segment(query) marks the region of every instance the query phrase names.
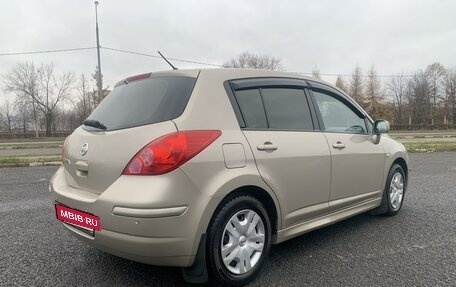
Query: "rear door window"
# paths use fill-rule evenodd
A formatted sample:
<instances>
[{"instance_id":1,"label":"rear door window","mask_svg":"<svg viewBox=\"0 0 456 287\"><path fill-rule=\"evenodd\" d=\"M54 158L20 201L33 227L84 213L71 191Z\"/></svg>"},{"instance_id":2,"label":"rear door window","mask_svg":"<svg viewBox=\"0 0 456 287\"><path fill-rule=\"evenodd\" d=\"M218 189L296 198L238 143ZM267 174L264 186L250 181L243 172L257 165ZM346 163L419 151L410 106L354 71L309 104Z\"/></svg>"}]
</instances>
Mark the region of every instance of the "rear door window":
<instances>
[{"instance_id":1,"label":"rear door window","mask_svg":"<svg viewBox=\"0 0 456 287\"><path fill-rule=\"evenodd\" d=\"M236 92L236 98L240 106L241 111L247 128L254 128L265 129L268 127L266 117L260 92L258 89L251 89L249 90L241 90Z\"/></svg>"},{"instance_id":2,"label":"rear door window","mask_svg":"<svg viewBox=\"0 0 456 287\"><path fill-rule=\"evenodd\" d=\"M253 89L241 90L235 91L235 96L240 108L245 124L246 128L253 129L291 130L314 130L311 114L307 98L303 90L298 88L255 88Z\"/></svg>"},{"instance_id":3,"label":"rear door window","mask_svg":"<svg viewBox=\"0 0 456 287\"><path fill-rule=\"evenodd\" d=\"M158 77L139 80L118 86L108 95L92 113L88 119L99 121L107 127L107 130L116 130L150 124L170 120L178 117L183 113L191 94L197 78L178 76L168 76L166 77Z\"/></svg>"},{"instance_id":4,"label":"rear door window","mask_svg":"<svg viewBox=\"0 0 456 287\"><path fill-rule=\"evenodd\" d=\"M269 128L273 129L296 130L313 130L313 126L312 119L307 99L302 89L280 88L266 88L261 90L267 117L268 118Z\"/></svg>"}]
</instances>

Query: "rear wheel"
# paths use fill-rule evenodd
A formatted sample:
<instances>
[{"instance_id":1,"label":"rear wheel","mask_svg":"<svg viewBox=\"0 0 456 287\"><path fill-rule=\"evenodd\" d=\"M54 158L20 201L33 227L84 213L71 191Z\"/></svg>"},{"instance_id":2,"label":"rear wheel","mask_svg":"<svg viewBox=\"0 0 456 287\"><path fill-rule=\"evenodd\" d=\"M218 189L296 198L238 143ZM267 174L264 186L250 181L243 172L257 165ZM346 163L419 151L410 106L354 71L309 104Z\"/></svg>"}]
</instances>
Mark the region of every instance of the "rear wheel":
<instances>
[{"instance_id":1,"label":"rear wheel","mask_svg":"<svg viewBox=\"0 0 456 287\"><path fill-rule=\"evenodd\" d=\"M252 280L259 272L269 252L270 246L271 229L270 222L267 212L261 202L254 198L249 196L241 195L230 200L219 209L208 230L208 240L207 244L208 264L209 269L219 282L225 285L238 286L246 284Z\"/></svg>"}]
</instances>

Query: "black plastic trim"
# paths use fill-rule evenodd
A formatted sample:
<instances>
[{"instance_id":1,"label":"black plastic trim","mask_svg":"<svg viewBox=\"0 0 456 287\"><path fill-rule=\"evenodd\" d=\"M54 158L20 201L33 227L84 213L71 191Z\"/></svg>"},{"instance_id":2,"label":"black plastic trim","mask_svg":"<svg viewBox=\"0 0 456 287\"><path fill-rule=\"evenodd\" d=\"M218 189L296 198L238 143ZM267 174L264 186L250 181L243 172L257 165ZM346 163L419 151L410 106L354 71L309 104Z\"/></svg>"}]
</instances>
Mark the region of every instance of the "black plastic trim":
<instances>
[{"instance_id":1,"label":"black plastic trim","mask_svg":"<svg viewBox=\"0 0 456 287\"><path fill-rule=\"evenodd\" d=\"M319 114L317 114L316 107L314 100L308 88L304 88L304 93L305 93L308 104L311 114L314 130L321 131L322 129L321 122L318 117Z\"/></svg>"},{"instance_id":2,"label":"black plastic trim","mask_svg":"<svg viewBox=\"0 0 456 287\"><path fill-rule=\"evenodd\" d=\"M208 282L208 274L206 262L206 245L207 237L206 233L202 233L198 248L198 250L196 255L195 260L192 266L184 268L181 268L183 277L187 282L195 284L202 284Z\"/></svg>"},{"instance_id":3,"label":"black plastic trim","mask_svg":"<svg viewBox=\"0 0 456 287\"><path fill-rule=\"evenodd\" d=\"M240 107L234 94L233 91L232 87L229 81L228 80L223 83L224 87L234 111L236 117L241 128L245 128L246 126Z\"/></svg>"},{"instance_id":4,"label":"black plastic trim","mask_svg":"<svg viewBox=\"0 0 456 287\"><path fill-rule=\"evenodd\" d=\"M307 82L303 79L292 78L282 77L260 77L256 78L247 78L231 80L230 82L232 86L235 91L239 90L260 88L271 87L279 88L280 87L307 87Z\"/></svg>"}]
</instances>

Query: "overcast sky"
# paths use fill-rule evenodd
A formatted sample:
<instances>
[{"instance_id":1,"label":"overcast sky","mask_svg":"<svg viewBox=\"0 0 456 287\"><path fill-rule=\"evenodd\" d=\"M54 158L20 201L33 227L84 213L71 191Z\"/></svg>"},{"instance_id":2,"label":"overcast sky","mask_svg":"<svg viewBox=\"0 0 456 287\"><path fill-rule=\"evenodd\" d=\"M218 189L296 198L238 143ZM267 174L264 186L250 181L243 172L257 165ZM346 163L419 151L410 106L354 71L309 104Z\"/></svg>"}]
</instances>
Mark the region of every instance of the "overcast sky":
<instances>
[{"instance_id":1,"label":"overcast sky","mask_svg":"<svg viewBox=\"0 0 456 287\"><path fill-rule=\"evenodd\" d=\"M100 0L99 10L100 46L155 54L158 49L168 57L220 64L244 51L270 55L281 59L286 71L311 72L316 64L321 73L350 74L357 63L365 70L374 63L379 74L391 74L425 69L428 64L439 62L448 67L456 67L456 0L424 1L409 0L405 1L395 0L369 1L364 0L272 1L259 0L201 1L152 1ZM34 51L95 46L95 16L93 0L0 0L0 54L27 51ZM13 56L0 56L0 75L7 73L19 62L32 61L36 64L54 62L58 70L90 75L94 71L96 64L96 50L62 53ZM102 68L105 84L111 87L120 79L139 73L169 69L166 63L159 59L102 50ZM180 68L205 67L201 65L173 62ZM4 93L2 80L0 84L0 99ZM335 77L324 77L334 83Z\"/></svg>"}]
</instances>

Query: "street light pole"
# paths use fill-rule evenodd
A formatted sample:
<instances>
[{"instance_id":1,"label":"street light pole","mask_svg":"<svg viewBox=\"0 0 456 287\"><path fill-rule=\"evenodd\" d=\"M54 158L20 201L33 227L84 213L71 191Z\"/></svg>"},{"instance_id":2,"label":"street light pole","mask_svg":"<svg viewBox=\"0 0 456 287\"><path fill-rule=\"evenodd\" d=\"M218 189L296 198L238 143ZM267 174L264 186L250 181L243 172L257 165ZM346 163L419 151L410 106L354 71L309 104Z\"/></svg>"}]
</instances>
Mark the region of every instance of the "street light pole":
<instances>
[{"instance_id":1,"label":"street light pole","mask_svg":"<svg viewBox=\"0 0 456 287\"><path fill-rule=\"evenodd\" d=\"M98 67L98 79L97 83L98 87L98 97L99 103L102 101L103 97L102 78L101 67L100 52L99 35L98 20L97 11L97 7L99 3L100 2L96 1L93 3L95 4L96 24L96 37L97 47Z\"/></svg>"}]
</instances>

